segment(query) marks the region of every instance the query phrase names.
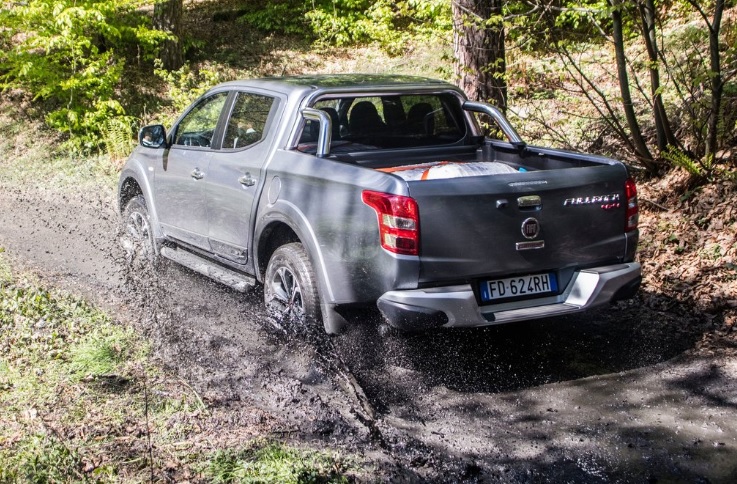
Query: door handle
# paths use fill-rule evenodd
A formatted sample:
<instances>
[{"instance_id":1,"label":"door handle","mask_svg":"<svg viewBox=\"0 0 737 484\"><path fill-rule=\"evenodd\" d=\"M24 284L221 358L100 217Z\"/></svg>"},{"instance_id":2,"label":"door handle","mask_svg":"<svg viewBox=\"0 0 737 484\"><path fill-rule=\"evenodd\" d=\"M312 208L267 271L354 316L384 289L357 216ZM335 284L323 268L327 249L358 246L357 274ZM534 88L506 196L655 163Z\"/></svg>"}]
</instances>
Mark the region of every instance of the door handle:
<instances>
[{"instance_id":1,"label":"door handle","mask_svg":"<svg viewBox=\"0 0 737 484\"><path fill-rule=\"evenodd\" d=\"M191 173L191 177L197 180L199 180L203 178L204 176L204 172L200 171L200 169L199 168L195 168Z\"/></svg>"},{"instance_id":2,"label":"door handle","mask_svg":"<svg viewBox=\"0 0 737 484\"><path fill-rule=\"evenodd\" d=\"M251 176L250 172L248 172L239 178L238 177L238 182L244 186L248 187L252 186L256 184L256 179Z\"/></svg>"}]
</instances>

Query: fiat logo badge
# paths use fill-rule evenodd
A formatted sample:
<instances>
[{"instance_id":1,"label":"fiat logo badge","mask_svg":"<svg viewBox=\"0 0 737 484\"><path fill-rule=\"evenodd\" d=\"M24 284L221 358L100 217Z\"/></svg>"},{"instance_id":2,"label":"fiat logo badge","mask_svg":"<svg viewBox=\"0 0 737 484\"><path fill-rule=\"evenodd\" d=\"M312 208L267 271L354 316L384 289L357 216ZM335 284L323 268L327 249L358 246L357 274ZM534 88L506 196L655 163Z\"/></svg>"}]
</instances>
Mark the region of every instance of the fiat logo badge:
<instances>
[{"instance_id":1,"label":"fiat logo badge","mask_svg":"<svg viewBox=\"0 0 737 484\"><path fill-rule=\"evenodd\" d=\"M537 219L530 217L523 221L521 228L521 232L523 236L527 239L532 239L536 238L539 234L540 229L540 225Z\"/></svg>"}]
</instances>

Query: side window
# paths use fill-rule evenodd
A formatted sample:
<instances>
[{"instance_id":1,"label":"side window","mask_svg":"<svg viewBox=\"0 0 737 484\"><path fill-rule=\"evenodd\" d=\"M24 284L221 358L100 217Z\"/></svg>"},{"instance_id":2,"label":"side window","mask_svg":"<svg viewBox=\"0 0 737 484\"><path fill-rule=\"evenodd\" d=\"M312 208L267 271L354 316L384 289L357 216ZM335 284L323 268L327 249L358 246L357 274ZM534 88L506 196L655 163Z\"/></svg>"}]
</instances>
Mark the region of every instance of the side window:
<instances>
[{"instance_id":1,"label":"side window","mask_svg":"<svg viewBox=\"0 0 737 484\"><path fill-rule=\"evenodd\" d=\"M263 139L265 130L269 115L274 104L274 98L261 95L246 93L238 93L226 130L223 145L223 149L234 149L246 147Z\"/></svg>"},{"instance_id":2,"label":"side window","mask_svg":"<svg viewBox=\"0 0 737 484\"><path fill-rule=\"evenodd\" d=\"M219 118L227 97L227 92L222 92L206 98L200 101L181 121L176 130L174 145L196 146L207 147L211 145L213 135Z\"/></svg>"}]
</instances>

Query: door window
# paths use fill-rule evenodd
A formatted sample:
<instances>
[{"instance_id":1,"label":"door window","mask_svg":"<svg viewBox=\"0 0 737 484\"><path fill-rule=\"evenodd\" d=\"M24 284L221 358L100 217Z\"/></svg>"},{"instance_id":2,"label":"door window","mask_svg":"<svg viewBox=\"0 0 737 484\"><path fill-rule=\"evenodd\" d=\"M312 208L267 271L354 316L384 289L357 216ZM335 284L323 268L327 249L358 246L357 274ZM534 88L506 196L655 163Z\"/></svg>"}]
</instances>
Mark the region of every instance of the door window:
<instances>
[{"instance_id":1,"label":"door window","mask_svg":"<svg viewBox=\"0 0 737 484\"><path fill-rule=\"evenodd\" d=\"M212 139L223 107L227 98L227 92L222 92L206 98L202 100L181 120L176 131L176 135L174 145L210 147L212 143Z\"/></svg>"},{"instance_id":2,"label":"door window","mask_svg":"<svg viewBox=\"0 0 737 484\"><path fill-rule=\"evenodd\" d=\"M223 145L223 149L237 149L249 146L263 139L269 115L274 104L274 98L262 95L247 93L238 93L233 108L226 130Z\"/></svg>"}]
</instances>

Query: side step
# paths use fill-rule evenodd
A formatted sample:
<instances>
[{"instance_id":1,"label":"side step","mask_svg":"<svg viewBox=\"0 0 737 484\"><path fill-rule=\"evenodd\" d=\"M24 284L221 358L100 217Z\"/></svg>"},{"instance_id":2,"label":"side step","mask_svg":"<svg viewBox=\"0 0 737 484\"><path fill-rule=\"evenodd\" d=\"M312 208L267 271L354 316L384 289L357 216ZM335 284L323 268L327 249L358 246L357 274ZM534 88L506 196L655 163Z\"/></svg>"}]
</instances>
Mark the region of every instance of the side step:
<instances>
[{"instance_id":1,"label":"side step","mask_svg":"<svg viewBox=\"0 0 737 484\"><path fill-rule=\"evenodd\" d=\"M243 274L237 272L221 266L207 259L185 250L162 247L160 253L162 256L201 274L241 292L245 292L255 285L256 281L254 277Z\"/></svg>"}]
</instances>

